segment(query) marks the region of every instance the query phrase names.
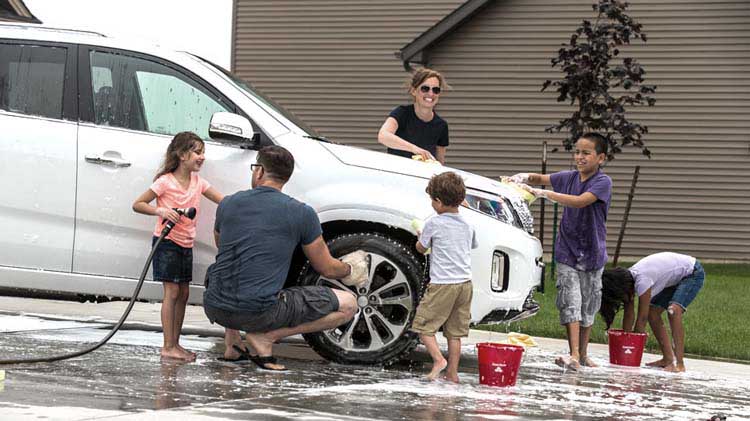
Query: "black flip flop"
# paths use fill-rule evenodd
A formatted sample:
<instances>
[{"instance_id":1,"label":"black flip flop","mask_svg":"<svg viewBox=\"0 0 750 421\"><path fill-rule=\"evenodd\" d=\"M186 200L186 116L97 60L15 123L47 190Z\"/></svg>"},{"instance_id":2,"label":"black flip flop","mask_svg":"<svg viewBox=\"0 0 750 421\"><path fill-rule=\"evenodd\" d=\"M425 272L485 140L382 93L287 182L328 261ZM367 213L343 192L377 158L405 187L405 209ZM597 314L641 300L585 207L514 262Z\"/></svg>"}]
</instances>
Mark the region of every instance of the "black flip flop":
<instances>
[{"instance_id":1,"label":"black flip flop","mask_svg":"<svg viewBox=\"0 0 750 421\"><path fill-rule=\"evenodd\" d=\"M251 360L248 356L244 355L240 355L239 357L234 359L230 359L223 357L218 357L217 360L222 362L241 363L252 361Z\"/></svg>"},{"instance_id":2,"label":"black flip flop","mask_svg":"<svg viewBox=\"0 0 750 421\"><path fill-rule=\"evenodd\" d=\"M250 351L246 348L243 348L235 344L231 346L241 355L241 357L246 357L249 361L249 357L252 355L248 352Z\"/></svg>"},{"instance_id":3,"label":"black flip flop","mask_svg":"<svg viewBox=\"0 0 750 421\"><path fill-rule=\"evenodd\" d=\"M284 369L275 369L267 367L266 364L277 364L277 359L272 356L263 356L251 355L247 349L248 348L242 348L237 345L233 345L233 347L240 355L239 359L245 361L249 360L256 364L259 368L266 371L281 372L286 372L290 370Z\"/></svg>"},{"instance_id":4,"label":"black flip flop","mask_svg":"<svg viewBox=\"0 0 750 421\"><path fill-rule=\"evenodd\" d=\"M250 360L256 364L261 370L277 372L288 372L289 370L285 368L283 369L276 369L265 366L268 364L277 364L277 359L272 356L260 356L250 355Z\"/></svg>"},{"instance_id":5,"label":"black flip flop","mask_svg":"<svg viewBox=\"0 0 750 421\"><path fill-rule=\"evenodd\" d=\"M242 348L237 345L233 345L233 348L241 355L234 359L230 359L223 357L218 357L217 360L223 362L242 363L251 361L251 356L248 350Z\"/></svg>"}]
</instances>

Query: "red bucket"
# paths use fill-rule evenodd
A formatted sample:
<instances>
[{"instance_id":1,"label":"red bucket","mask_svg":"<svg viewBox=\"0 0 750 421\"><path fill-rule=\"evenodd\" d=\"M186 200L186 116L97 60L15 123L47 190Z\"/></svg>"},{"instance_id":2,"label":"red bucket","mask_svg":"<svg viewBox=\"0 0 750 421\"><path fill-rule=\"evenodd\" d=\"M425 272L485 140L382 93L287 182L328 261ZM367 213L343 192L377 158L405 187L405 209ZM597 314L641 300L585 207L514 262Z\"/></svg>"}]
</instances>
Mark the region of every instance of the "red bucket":
<instances>
[{"instance_id":1,"label":"red bucket","mask_svg":"<svg viewBox=\"0 0 750 421\"><path fill-rule=\"evenodd\" d=\"M627 332L617 329L613 329L608 331L610 363L618 365L640 367L647 336L646 333Z\"/></svg>"},{"instance_id":2,"label":"red bucket","mask_svg":"<svg viewBox=\"0 0 750 421\"><path fill-rule=\"evenodd\" d=\"M490 343L477 343L480 384L492 386L511 386L515 385L524 350L522 346L508 344Z\"/></svg>"}]
</instances>

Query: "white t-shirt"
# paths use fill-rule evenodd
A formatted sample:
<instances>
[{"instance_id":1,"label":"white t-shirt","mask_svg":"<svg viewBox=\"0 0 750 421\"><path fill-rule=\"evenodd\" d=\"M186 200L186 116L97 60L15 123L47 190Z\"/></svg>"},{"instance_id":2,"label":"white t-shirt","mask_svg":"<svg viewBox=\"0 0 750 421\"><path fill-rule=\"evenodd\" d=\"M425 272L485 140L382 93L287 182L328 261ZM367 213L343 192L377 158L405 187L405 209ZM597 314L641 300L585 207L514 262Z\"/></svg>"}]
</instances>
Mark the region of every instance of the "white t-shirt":
<instances>
[{"instance_id":1,"label":"white t-shirt","mask_svg":"<svg viewBox=\"0 0 750 421\"><path fill-rule=\"evenodd\" d=\"M478 245L473 227L465 221L461 215L456 213L443 213L432 217L426 221L424 228L419 239L422 246L426 248L431 248L430 267L430 282L437 284L446 284L461 283L471 279L471 249L477 248Z\"/></svg>"},{"instance_id":2,"label":"white t-shirt","mask_svg":"<svg viewBox=\"0 0 750 421\"><path fill-rule=\"evenodd\" d=\"M654 297L666 288L676 285L684 278L693 273L696 260L696 258L691 256L670 252L662 252L647 256L636 263L629 270L634 280L636 293L639 297L651 287L651 297Z\"/></svg>"}]
</instances>

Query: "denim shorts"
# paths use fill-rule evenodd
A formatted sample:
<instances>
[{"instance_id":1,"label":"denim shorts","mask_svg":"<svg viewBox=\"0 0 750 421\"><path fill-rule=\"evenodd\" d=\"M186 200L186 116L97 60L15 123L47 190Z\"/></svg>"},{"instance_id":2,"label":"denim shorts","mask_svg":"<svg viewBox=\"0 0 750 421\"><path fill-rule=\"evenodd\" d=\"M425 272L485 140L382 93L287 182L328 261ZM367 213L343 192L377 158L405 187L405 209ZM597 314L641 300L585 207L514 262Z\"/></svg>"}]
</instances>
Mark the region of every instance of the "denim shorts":
<instances>
[{"instance_id":1,"label":"denim shorts","mask_svg":"<svg viewBox=\"0 0 750 421\"><path fill-rule=\"evenodd\" d=\"M227 328L253 333L262 333L284 328L289 328L320 319L339 309L339 300L331 288L323 286L298 286L284 289L279 292L277 301L269 308L259 313L229 311L204 304L204 312L211 323L216 323Z\"/></svg>"},{"instance_id":2,"label":"denim shorts","mask_svg":"<svg viewBox=\"0 0 750 421\"><path fill-rule=\"evenodd\" d=\"M696 259L693 272L692 274L685 277L676 285L665 289L651 299L651 306L667 309L670 304L675 303L681 306L684 311L692 301L693 301L704 284L705 272L700 262Z\"/></svg>"},{"instance_id":3,"label":"denim shorts","mask_svg":"<svg viewBox=\"0 0 750 421\"><path fill-rule=\"evenodd\" d=\"M556 285L557 289L556 304L559 311L560 324L565 325L579 321L581 327L588 327L593 325L596 314L599 310L601 303L602 276L603 268L590 271L582 271L559 262L557 262L557 280Z\"/></svg>"},{"instance_id":4,"label":"denim shorts","mask_svg":"<svg viewBox=\"0 0 750 421\"><path fill-rule=\"evenodd\" d=\"M189 283L192 279L192 267L193 259L192 248L184 248L165 238L159 245L153 256L153 279L158 282ZM154 236L152 242L152 247L159 238Z\"/></svg>"}]
</instances>

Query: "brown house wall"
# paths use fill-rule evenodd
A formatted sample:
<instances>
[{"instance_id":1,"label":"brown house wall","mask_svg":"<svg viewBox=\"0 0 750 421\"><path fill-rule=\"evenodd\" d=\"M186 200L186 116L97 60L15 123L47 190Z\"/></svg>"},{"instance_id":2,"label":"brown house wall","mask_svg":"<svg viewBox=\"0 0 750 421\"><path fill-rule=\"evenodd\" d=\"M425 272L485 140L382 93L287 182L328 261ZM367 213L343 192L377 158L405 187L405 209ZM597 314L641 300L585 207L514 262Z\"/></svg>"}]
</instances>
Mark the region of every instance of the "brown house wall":
<instances>
[{"instance_id":1,"label":"brown house wall","mask_svg":"<svg viewBox=\"0 0 750 421\"><path fill-rule=\"evenodd\" d=\"M275 0L255 1L235 0L235 27L236 39L233 51L234 71L324 135L341 143L377 148L377 130L392 108L409 100L402 86L407 76L401 64L394 56L394 52L460 5L461 1L436 0L425 7L426 2L339 0Z\"/></svg>"},{"instance_id":2,"label":"brown house wall","mask_svg":"<svg viewBox=\"0 0 750 421\"><path fill-rule=\"evenodd\" d=\"M634 165L641 165L641 175L621 254L636 257L663 250L680 251L713 260L750 260L750 27L750 3L746 1L631 0L631 14L643 23L650 42L626 49L646 67L648 82L658 85L656 107L633 112L631 117L650 126L647 143L654 156L649 160L630 149L605 168L616 185L608 224L610 255L614 249ZM407 101L401 87L406 75L393 53L462 3L457 1L433 2L236 1L234 71L295 113L322 134L343 143L382 150L376 139L377 130L390 109ZM590 0L498 0L429 51L430 65L444 72L454 89L442 98L439 111L451 127L450 165L491 177L539 169L542 140L559 147L560 138L545 134L543 129L570 111L554 101L554 93L540 93L541 82L559 75L548 62L584 16L590 16ZM569 154L561 151L550 155L549 170L569 169ZM550 251L551 233L546 231L546 249Z\"/></svg>"}]
</instances>

